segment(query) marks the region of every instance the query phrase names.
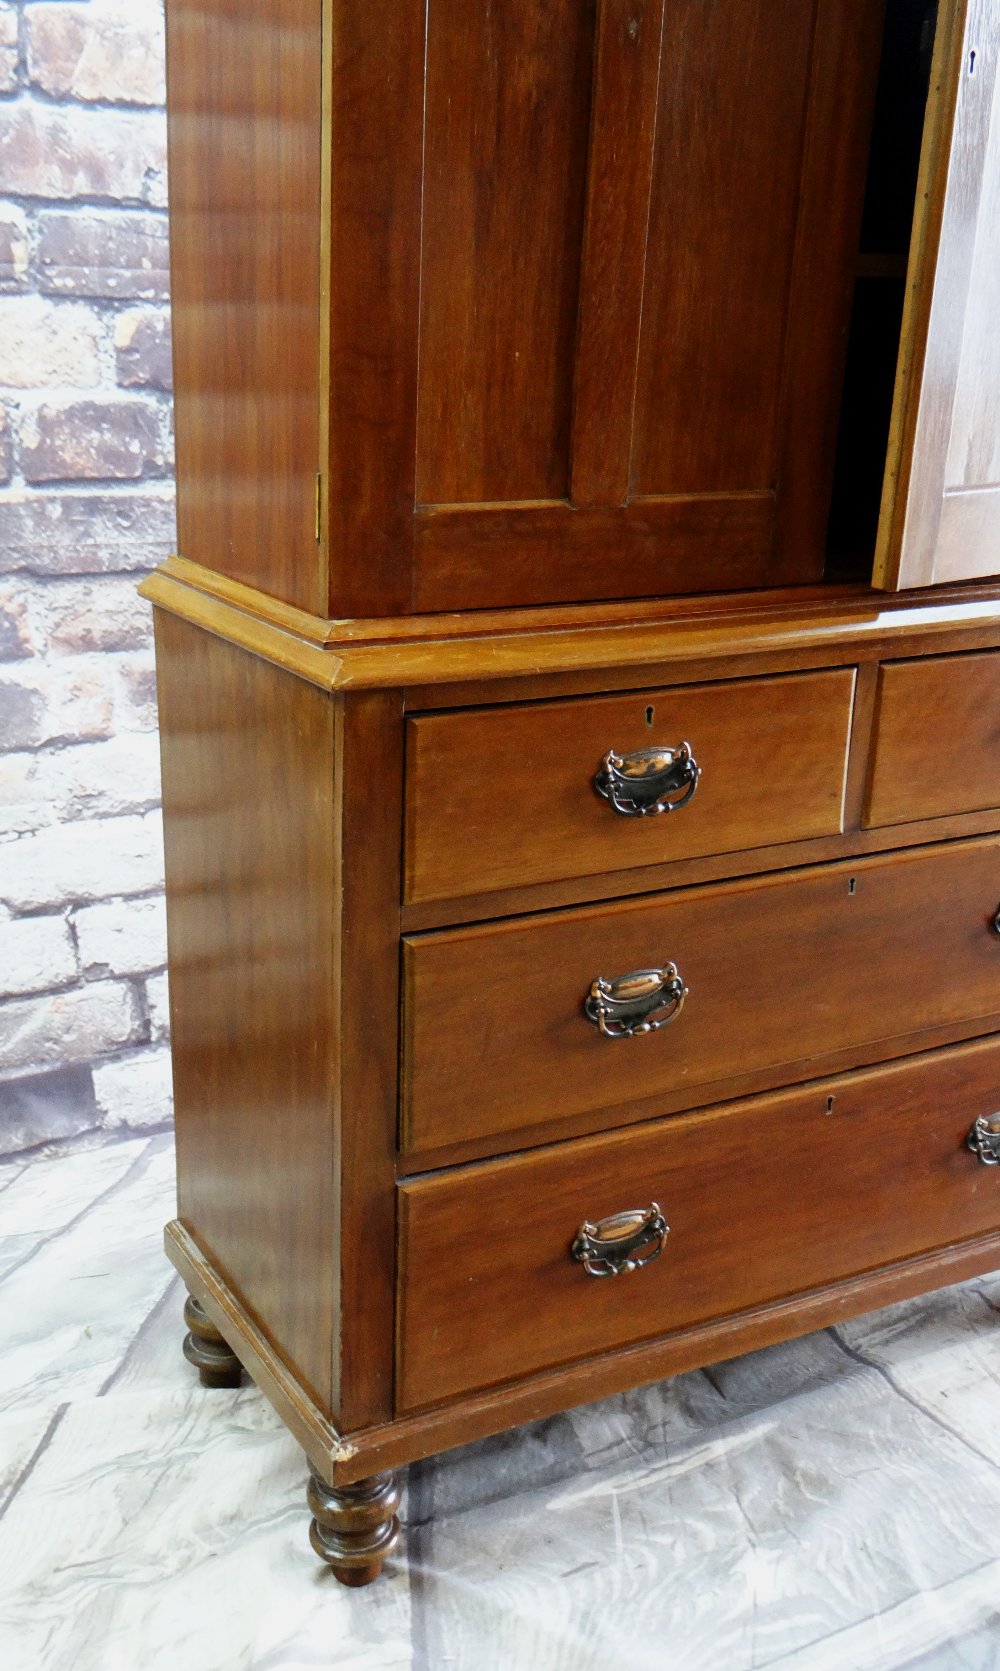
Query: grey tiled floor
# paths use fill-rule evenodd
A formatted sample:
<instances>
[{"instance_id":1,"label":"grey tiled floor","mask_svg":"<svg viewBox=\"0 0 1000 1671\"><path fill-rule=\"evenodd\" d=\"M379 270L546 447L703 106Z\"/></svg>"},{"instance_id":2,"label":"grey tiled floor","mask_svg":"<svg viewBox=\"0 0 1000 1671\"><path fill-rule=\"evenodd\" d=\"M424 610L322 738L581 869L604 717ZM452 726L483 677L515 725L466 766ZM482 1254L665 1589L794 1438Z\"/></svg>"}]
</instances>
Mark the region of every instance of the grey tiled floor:
<instances>
[{"instance_id":1,"label":"grey tiled floor","mask_svg":"<svg viewBox=\"0 0 1000 1671\"><path fill-rule=\"evenodd\" d=\"M161 1224L172 1212L172 1163L168 1137L121 1140L66 1156L19 1159L0 1167L0 1660L5 1671L285 1671L411 1667L418 1671L668 1671L1000 1671L1000 1276L963 1286L815 1336L568 1414L415 1467L408 1473L406 1549L378 1586L354 1593L337 1586L307 1548L303 1457L255 1388L206 1393L179 1354L181 1290L161 1254Z\"/></svg>"}]
</instances>

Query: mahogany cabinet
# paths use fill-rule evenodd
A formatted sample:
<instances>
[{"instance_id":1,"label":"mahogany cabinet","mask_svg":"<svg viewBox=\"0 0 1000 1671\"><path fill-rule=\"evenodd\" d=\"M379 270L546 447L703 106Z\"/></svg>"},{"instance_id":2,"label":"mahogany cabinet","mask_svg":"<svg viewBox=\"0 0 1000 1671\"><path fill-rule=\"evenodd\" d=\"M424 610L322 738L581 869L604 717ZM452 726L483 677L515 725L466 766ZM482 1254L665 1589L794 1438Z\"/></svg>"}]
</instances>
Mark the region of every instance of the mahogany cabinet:
<instances>
[{"instance_id":1,"label":"mahogany cabinet","mask_svg":"<svg viewBox=\"0 0 1000 1671\"><path fill-rule=\"evenodd\" d=\"M179 1202L166 1247L189 1287L185 1351L209 1386L252 1374L308 1453L313 1546L344 1583L368 1583L396 1544L397 1468L440 1449L1000 1266L1000 334L1000 8L986 0L496 0L166 0L180 547L143 586L155 606L163 760Z\"/></svg>"}]
</instances>

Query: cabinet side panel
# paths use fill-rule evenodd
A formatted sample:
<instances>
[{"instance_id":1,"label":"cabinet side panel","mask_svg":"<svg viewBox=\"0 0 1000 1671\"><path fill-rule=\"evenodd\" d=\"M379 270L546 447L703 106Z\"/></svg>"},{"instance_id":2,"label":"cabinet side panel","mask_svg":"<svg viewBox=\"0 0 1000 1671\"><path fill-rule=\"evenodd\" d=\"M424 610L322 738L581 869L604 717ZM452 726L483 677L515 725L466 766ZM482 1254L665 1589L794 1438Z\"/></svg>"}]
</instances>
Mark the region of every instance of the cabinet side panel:
<instances>
[{"instance_id":1,"label":"cabinet side panel","mask_svg":"<svg viewBox=\"0 0 1000 1671\"><path fill-rule=\"evenodd\" d=\"M159 610L156 623L165 823L172 1030L180 1219L321 1408L330 1412L335 1264L334 1107L334 701L325 693Z\"/></svg>"},{"instance_id":2,"label":"cabinet side panel","mask_svg":"<svg viewBox=\"0 0 1000 1671\"><path fill-rule=\"evenodd\" d=\"M314 521L319 438L321 91L321 0L171 0L167 9L169 154L177 449L179 549L182 555L304 608L325 613Z\"/></svg>"}]
</instances>

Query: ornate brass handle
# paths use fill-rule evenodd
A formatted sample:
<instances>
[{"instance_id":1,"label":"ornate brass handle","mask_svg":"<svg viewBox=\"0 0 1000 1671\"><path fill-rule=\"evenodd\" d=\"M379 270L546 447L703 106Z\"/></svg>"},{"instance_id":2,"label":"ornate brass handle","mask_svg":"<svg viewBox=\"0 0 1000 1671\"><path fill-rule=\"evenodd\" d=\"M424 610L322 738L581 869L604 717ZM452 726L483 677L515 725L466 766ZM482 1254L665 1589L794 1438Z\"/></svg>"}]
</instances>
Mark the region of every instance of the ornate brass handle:
<instances>
[{"instance_id":1,"label":"ornate brass handle","mask_svg":"<svg viewBox=\"0 0 1000 1671\"><path fill-rule=\"evenodd\" d=\"M669 1229L659 1205L654 1201L648 1208L623 1211L593 1223L587 1220L580 1227L570 1249L572 1258L583 1266L588 1275L598 1278L628 1273L642 1268L657 1258L663 1249Z\"/></svg>"},{"instance_id":2,"label":"ornate brass handle","mask_svg":"<svg viewBox=\"0 0 1000 1671\"><path fill-rule=\"evenodd\" d=\"M584 1006L586 1015L606 1037L625 1038L658 1030L678 1016L689 993L675 964L671 962L661 968L636 971L610 979L599 977L594 980Z\"/></svg>"},{"instance_id":3,"label":"ornate brass handle","mask_svg":"<svg viewBox=\"0 0 1000 1671\"><path fill-rule=\"evenodd\" d=\"M605 756L594 779L595 790L622 816L637 817L673 812L688 804L695 794L702 770L693 756L690 745L685 741L676 748L650 747L619 755L612 748Z\"/></svg>"},{"instance_id":4,"label":"ornate brass handle","mask_svg":"<svg viewBox=\"0 0 1000 1671\"><path fill-rule=\"evenodd\" d=\"M976 1120L967 1137L967 1147L978 1155L981 1164L989 1166L1000 1166L1000 1113L981 1116Z\"/></svg>"}]
</instances>

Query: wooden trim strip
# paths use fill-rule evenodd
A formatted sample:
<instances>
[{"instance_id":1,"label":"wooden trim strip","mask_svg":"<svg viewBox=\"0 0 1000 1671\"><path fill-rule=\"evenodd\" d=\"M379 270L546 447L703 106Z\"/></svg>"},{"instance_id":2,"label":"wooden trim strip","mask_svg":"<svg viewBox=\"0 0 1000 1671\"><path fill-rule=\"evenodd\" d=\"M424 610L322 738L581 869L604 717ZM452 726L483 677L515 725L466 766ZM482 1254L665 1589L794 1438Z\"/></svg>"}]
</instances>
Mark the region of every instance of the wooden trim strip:
<instances>
[{"instance_id":1,"label":"wooden trim strip","mask_svg":"<svg viewBox=\"0 0 1000 1671\"><path fill-rule=\"evenodd\" d=\"M334 879L338 1004L336 1146L339 1336L332 1409L347 1427L390 1418L393 1406L393 1356L395 1185L398 1085L399 959L403 774L403 729L401 693L374 691L355 694L343 702L337 735L338 870ZM357 787L367 782L378 787L378 816Z\"/></svg>"},{"instance_id":2,"label":"wooden trim strip","mask_svg":"<svg viewBox=\"0 0 1000 1671\"><path fill-rule=\"evenodd\" d=\"M139 588L140 594L154 605L265 659L325 689L338 689L339 657L225 601L188 586L161 570L147 577Z\"/></svg>"},{"instance_id":3,"label":"wooden trim strip","mask_svg":"<svg viewBox=\"0 0 1000 1671\"><path fill-rule=\"evenodd\" d=\"M312 614L211 569L174 554L154 571L231 604L256 618L320 645L381 644L431 637L438 639L468 639L526 630L560 630L573 626L633 625L644 621L669 622L739 615L766 606L769 613L826 608L838 600L874 599L870 588L856 583L797 585L769 589L765 600L760 594L729 590L708 595L659 597L578 604L537 605L499 610L437 614L334 618Z\"/></svg>"},{"instance_id":4,"label":"wooden trim strip","mask_svg":"<svg viewBox=\"0 0 1000 1671\"><path fill-rule=\"evenodd\" d=\"M383 4L334 5L331 12L329 152L335 160L330 189L330 239L332 254L329 383L331 417L327 507L331 593L350 614L364 601L388 611L408 609L416 460L417 377L422 211L424 65L426 9L407 0L383 0Z\"/></svg>"},{"instance_id":5,"label":"wooden trim strip","mask_svg":"<svg viewBox=\"0 0 1000 1671\"><path fill-rule=\"evenodd\" d=\"M847 828L846 833L767 847L642 866L629 870L528 885L474 895L402 906L401 931L406 934L619 899L801 866L823 863L1000 831L1000 809L986 809L969 813L869 829ZM856 725L860 745L853 751L848 781L850 816L856 820L868 769L869 740L863 729L868 725L859 705L865 702L870 718L870 700L859 691ZM876 673L875 663L862 671Z\"/></svg>"},{"instance_id":6,"label":"wooden trim strip","mask_svg":"<svg viewBox=\"0 0 1000 1671\"><path fill-rule=\"evenodd\" d=\"M477 624L438 616L409 621L409 635L395 636L392 622L355 622L356 633L324 647L263 615L183 582L166 565L143 581L139 591L153 603L330 691L478 682L585 671L599 677L602 670L670 666L672 680L682 680L691 664L807 651L826 656L891 653L895 644L906 643L906 654L996 646L1000 638L1000 587L956 588L945 596L936 591L889 600L869 592L850 592L796 607L785 592L780 599L731 598L712 608L702 598L686 612L662 601L634 609L630 618L599 606L573 610L500 614Z\"/></svg>"},{"instance_id":7,"label":"wooden trim strip","mask_svg":"<svg viewBox=\"0 0 1000 1671\"><path fill-rule=\"evenodd\" d=\"M841 1322L870 1310L1000 1268L1000 1233L953 1245L732 1317L696 1326L664 1339L610 1352L567 1368L551 1371L361 1432L341 1436L300 1390L267 1340L179 1222L166 1226L166 1248L170 1259L328 1484L348 1483L570 1408Z\"/></svg>"}]
</instances>

